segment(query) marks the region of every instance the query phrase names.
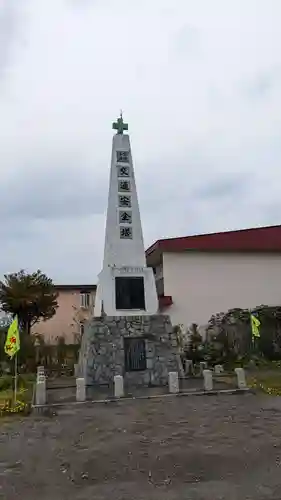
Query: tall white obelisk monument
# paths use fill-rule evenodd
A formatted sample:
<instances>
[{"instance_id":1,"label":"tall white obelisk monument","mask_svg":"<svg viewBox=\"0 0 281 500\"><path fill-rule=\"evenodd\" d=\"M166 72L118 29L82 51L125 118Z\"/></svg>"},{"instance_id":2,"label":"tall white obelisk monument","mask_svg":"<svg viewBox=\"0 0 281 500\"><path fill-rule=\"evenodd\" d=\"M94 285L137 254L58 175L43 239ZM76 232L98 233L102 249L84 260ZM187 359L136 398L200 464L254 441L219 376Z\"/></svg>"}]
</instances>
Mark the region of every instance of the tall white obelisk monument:
<instances>
[{"instance_id":1,"label":"tall white obelisk monument","mask_svg":"<svg viewBox=\"0 0 281 500\"><path fill-rule=\"evenodd\" d=\"M113 138L108 202L104 254L103 267L99 277L95 306L94 316L101 316L102 312L108 316L152 315L158 312L158 301L154 276L152 268L146 267L145 251L132 157L129 135L123 133L128 129L128 125L124 123L121 115L113 125L113 129L117 131Z\"/></svg>"}]
</instances>

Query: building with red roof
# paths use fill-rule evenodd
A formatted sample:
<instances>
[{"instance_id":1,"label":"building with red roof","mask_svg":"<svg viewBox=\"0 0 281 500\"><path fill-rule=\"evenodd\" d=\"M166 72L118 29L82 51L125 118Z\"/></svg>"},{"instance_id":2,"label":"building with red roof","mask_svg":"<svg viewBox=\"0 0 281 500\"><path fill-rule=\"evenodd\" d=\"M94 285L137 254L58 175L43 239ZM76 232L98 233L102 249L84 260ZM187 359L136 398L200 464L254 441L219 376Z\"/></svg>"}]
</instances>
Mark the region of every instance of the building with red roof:
<instances>
[{"instance_id":1,"label":"building with red roof","mask_svg":"<svg viewBox=\"0 0 281 500\"><path fill-rule=\"evenodd\" d=\"M159 299L160 312L170 314L173 324L183 324L187 326L194 322L205 326L212 315L235 307L250 308L263 304L272 305L281 305L281 225L242 230L158 240L146 250L147 265L153 267ZM46 342L55 343L58 336L64 336L67 343L73 343L78 336L83 334L85 321L92 316L96 290L96 285L63 285L56 285L59 307L54 317L46 322L42 321L33 326L33 333L39 333L44 336Z\"/></svg>"},{"instance_id":2,"label":"building with red roof","mask_svg":"<svg viewBox=\"0 0 281 500\"><path fill-rule=\"evenodd\" d=\"M193 322L200 324L206 324L213 313L223 312L235 307L251 308L261 304L274 305L280 305L281 301L281 225L182 237L158 240L146 250L147 265L153 267L155 275L161 310L171 315L173 324L183 323L187 325Z\"/></svg>"}]
</instances>

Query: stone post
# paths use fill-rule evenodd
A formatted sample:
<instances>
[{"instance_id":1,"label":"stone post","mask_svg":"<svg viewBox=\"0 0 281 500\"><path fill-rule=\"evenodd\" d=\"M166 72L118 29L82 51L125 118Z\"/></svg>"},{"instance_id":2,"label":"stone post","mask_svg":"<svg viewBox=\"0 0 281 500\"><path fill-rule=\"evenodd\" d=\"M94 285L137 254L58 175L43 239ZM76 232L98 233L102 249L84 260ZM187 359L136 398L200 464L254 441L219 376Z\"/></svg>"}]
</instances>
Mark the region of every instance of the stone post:
<instances>
[{"instance_id":1,"label":"stone post","mask_svg":"<svg viewBox=\"0 0 281 500\"><path fill-rule=\"evenodd\" d=\"M38 376L43 375L44 377L45 373L44 366L38 366L37 369L37 379L38 377Z\"/></svg>"},{"instance_id":2,"label":"stone post","mask_svg":"<svg viewBox=\"0 0 281 500\"><path fill-rule=\"evenodd\" d=\"M76 401L78 402L82 402L86 400L86 388L85 379L83 378L77 378L76 381Z\"/></svg>"},{"instance_id":3,"label":"stone post","mask_svg":"<svg viewBox=\"0 0 281 500\"><path fill-rule=\"evenodd\" d=\"M204 390L207 391L212 391L213 389L213 384L212 371L210 370L203 370L204 384Z\"/></svg>"},{"instance_id":4,"label":"stone post","mask_svg":"<svg viewBox=\"0 0 281 500\"><path fill-rule=\"evenodd\" d=\"M46 403L46 380L44 376L41 376L41 377L37 379L36 386L36 392L35 397L36 401L36 405L45 405Z\"/></svg>"},{"instance_id":5,"label":"stone post","mask_svg":"<svg viewBox=\"0 0 281 500\"><path fill-rule=\"evenodd\" d=\"M245 372L243 368L235 368L235 372L237 376L237 385L239 389L243 389L247 388L246 378L245 376Z\"/></svg>"},{"instance_id":6,"label":"stone post","mask_svg":"<svg viewBox=\"0 0 281 500\"><path fill-rule=\"evenodd\" d=\"M169 372L168 376L169 384L169 392L172 393L178 393L179 391L179 384L178 373L176 372Z\"/></svg>"},{"instance_id":7,"label":"stone post","mask_svg":"<svg viewBox=\"0 0 281 500\"><path fill-rule=\"evenodd\" d=\"M124 395L124 389L123 376L119 375L115 375L114 378L114 396L117 398L123 397Z\"/></svg>"},{"instance_id":8,"label":"stone post","mask_svg":"<svg viewBox=\"0 0 281 500\"><path fill-rule=\"evenodd\" d=\"M223 373L224 369L223 371L223 366L218 364L219 365L215 365L214 368L214 373L217 375Z\"/></svg>"}]
</instances>

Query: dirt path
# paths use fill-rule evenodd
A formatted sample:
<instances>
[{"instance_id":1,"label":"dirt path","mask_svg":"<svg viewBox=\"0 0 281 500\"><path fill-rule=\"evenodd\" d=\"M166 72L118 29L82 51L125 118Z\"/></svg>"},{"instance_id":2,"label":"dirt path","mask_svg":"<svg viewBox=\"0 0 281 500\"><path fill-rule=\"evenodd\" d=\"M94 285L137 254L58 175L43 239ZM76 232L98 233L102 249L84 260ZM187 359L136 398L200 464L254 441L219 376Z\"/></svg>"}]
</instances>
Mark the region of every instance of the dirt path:
<instances>
[{"instance_id":1,"label":"dirt path","mask_svg":"<svg viewBox=\"0 0 281 500\"><path fill-rule=\"evenodd\" d=\"M281 404L278 399L257 397L249 394L234 396L175 397L158 400L139 400L79 407L62 411L59 415L51 417L33 417L0 423L0 498L7 500L25 499L30 500L111 500L130 500L235 499L281 499Z\"/></svg>"}]
</instances>

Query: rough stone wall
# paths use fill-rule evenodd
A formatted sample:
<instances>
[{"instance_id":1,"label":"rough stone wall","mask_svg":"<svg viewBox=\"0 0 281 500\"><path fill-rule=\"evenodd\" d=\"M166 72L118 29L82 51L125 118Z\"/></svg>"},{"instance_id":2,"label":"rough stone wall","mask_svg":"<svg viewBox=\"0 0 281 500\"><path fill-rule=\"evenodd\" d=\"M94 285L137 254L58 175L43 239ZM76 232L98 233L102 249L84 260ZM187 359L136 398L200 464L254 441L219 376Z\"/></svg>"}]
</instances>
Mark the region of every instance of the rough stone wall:
<instances>
[{"instance_id":1,"label":"rough stone wall","mask_svg":"<svg viewBox=\"0 0 281 500\"><path fill-rule=\"evenodd\" d=\"M85 330L82 342L79 358L79 375L85 377L87 385L98 384L112 384L114 375L123 375L125 384L140 385L166 385L168 381L168 371L178 371L177 343L169 315L152 315L150 316L114 317L107 316L90 320ZM143 337L145 341L147 364L147 369L143 371L125 372L124 337Z\"/></svg>"}]
</instances>

